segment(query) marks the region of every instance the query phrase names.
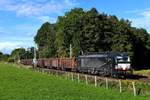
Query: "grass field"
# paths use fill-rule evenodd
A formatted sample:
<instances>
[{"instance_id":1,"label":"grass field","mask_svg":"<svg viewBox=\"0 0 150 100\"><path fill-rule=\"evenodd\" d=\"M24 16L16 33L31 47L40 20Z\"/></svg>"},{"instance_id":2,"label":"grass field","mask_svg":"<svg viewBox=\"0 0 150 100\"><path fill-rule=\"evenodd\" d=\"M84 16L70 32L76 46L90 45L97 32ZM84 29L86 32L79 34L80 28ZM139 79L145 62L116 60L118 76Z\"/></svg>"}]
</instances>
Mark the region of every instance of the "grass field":
<instances>
[{"instance_id":1,"label":"grass field","mask_svg":"<svg viewBox=\"0 0 150 100\"><path fill-rule=\"evenodd\" d=\"M129 93L119 93L118 90L107 90L103 88L99 87L95 87L91 85L86 85L82 83L79 83L73 82L70 80L63 79L62 77L57 77L52 75L42 74L41 73L32 71L28 69L19 68L15 65L0 63L0 100L150 100L150 96L138 96L134 97L133 94Z\"/></svg>"},{"instance_id":2,"label":"grass field","mask_svg":"<svg viewBox=\"0 0 150 100\"><path fill-rule=\"evenodd\" d=\"M134 74L145 76L149 78L150 78L150 70L140 70L138 71L134 71Z\"/></svg>"}]
</instances>

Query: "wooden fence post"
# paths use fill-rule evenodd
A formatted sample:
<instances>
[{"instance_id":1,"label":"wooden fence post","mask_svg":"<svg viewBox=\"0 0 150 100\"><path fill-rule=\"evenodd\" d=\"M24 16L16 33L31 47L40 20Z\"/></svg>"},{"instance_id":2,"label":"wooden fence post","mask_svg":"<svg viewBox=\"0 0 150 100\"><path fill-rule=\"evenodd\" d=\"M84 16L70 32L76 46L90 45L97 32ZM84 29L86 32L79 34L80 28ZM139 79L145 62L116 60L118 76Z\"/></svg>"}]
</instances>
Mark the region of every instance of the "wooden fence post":
<instances>
[{"instance_id":1,"label":"wooden fence post","mask_svg":"<svg viewBox=\"0 0 150 100\"><path fill-rule=\"evenodd\" d=\"M95 76L95 88L97 85L97 76Z\"/></svg>"},{"instance_id":2,"label":"wooden fence post","mask_svg":"<svg viewBox=\"0 0 150 100\"><path fill-rule=\"evenodd\" d=\"M71 74L72 78L72 82L73 80L73 73Z\"/></svg>"},{"instance_id":3,"label":"wooden fence post","mask_svg":"<svg viewBox=\"0 0 150 100\"><path fill-rule=\"evenodd\" d=\"M78 73L78 84L80 82L80 78Z\"/></svg>"},{"instance_id":4,"label":"wooden fence post","mask_svg":"<svg viewBox=\"0 0 150 100\"><path fill-rule=\"evenodd\" d=\"M133 88L134 96L136 96L136 92L135 83L133 81L132 84Z\"/></svg>"},{"instance_id":5,"label":"wooden fence post","mask_svg":"<svg viewBox=\"0 0 150 100\"><path fill-rule=\"evenodd\" d=\"M67 77L67 71L65 74L66 81L67 79L68 75Z\"/></svg>"},{"instance_id":6,"label":"wooden fence post","mask_svg":"<svg viewBox=\"0 0 150 100\"><path fill-rule=\"evenodd\" d=\"M108 89L108 79L106 77L105 81L106 79L106 89Z\"/></svg>"},{"instance_id":7,"label":"wooden fence post","mask_svg":"<svg viewBox=\"0 0 150 100\"><path fill-rule=\"evenodd\" d=\"M55 71L55 76L58 77L58 73L56 72Z\"/></svg>"},{"instance_id":8,"label":"wooden fence post","mask_svg":"<svg viewBox=\"0 0 150 100\"><path fill-rule=\"evenodd\" d=\"M85 75L86 85L88 84L87 75Z\"/></svg>"},{"instance_id":9,"label":"wooden fence post","mask_svg":"<svg viewBox=\"0 0 150 100\"><path fill-rule=\"evenodd\" d=\"M119 80L119 83L120 93L122 93L122 89L121 80Z\"/></svg>"},{"instance_id":10,"label":"wooden fence post","mask_svg":"<svg viewBox=\"0 0 150 100\"><path fill-rule=\"evenodd\" d=\"M67 74L68 80L70 78L70 74L68 72Z\"/></svg>"}]
</instances>

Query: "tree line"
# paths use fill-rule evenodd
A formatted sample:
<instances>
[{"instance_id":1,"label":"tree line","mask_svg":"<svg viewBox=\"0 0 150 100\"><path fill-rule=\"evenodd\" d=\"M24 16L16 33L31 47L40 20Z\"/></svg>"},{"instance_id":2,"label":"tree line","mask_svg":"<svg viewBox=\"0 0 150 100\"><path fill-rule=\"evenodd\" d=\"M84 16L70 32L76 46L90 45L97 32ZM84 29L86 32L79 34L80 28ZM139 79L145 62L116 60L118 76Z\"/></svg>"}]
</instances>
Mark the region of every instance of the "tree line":
<instances>
[{"instance_id":1,"label":"tree line","mask_svg":"<svg viewBox=\"0 0 150 100\"><path fill-rule=\"evenodd\" d=\"M12 54L3 54L1 51L0 54L0 61L13 62L17 62L22 59L33 59L34 55L34 47L31 47L26 49L24 48L19 48L15 49L10 53Z\"/></svg>"},{"instance_id":2,"label":"tree line","mask_svg":"<svg viewBox=\"0 0 150 100\"><path fill-rule=\"evenodd\" d=\"M114 15L110 15L103 13L99 13L95 8L89 9L91 10L86 11L81 8L74 8L67 12L66 12L64 16L59 16L56 23L52 24L48 22L44 23L38 30L36 35L34 38L35 42L37 43L39 55L40 58L61 57L69 57L69 50L70 44L72 44L73 56L77 57L76 56L90 52L122 52L128 52L128 53L131 57L132 62L132 66L135 66L135 68L144 68L144 66L150 65L149 61L150 53L150 36L146 30L142 28L138 28L131 26L131 21L123 19L119 19Z\"/></svg>"}]
</instances>

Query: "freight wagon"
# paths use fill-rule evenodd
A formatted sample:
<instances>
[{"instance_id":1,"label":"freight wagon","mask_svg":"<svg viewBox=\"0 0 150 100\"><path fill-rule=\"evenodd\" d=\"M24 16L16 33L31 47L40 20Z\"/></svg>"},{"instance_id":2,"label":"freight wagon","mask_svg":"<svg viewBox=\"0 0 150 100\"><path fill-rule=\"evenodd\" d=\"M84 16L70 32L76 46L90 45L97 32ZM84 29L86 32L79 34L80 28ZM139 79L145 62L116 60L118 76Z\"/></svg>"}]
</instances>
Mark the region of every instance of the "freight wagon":
<instances>
[{"instance_id":1,"label":"freight wagon","mask_svg":"<svg viewBox=\"0 0 150 100\"><path fill-rule=\"evenodd\" d=\"M44 59L40 58L42 59L38 59L37 67L46 68L50 68L64 70L70 70L71 71L75 69L76 65L76 59L74 58L49 58L45 59L47 58Z\"/></svg>"},{"instance_id":2,"label":"freight wagon","mask_svg":"<svg viewBox=\"0 0 150 100\"><path fill-rule=\"evenodd\" d=\"M32 65L33 64L33 60L31 59L22 59L20 62L21 64L26 65Z\"/></svg>"}]
</instances>

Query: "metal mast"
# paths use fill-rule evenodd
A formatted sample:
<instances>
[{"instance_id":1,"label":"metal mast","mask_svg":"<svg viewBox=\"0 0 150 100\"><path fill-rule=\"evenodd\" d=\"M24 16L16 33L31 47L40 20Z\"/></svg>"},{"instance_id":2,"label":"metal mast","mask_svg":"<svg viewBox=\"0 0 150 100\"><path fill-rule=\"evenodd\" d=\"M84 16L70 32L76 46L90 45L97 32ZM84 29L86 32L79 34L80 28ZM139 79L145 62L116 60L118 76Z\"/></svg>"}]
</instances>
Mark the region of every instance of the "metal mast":
<instances>
[{"instance_id":1,"label":"metal mast","mask_svg":"<svg viewBox=\"0 0 150 100\"><path fill-rule=\"evenodd\" d=\"M36 43L34 49L34 53L33 64L34 64L33 68L36 68L37 66L37 59L36 55L37 57L36 52Z\"/></svg>"},{"instance_id":2,"label":"metal mast","mask_svg":"<svg viewBox=\"0 0 150 100\"><path fill-rule=\"evenodd\" d=\"M70 43L70 58L72 58L72 45Z\"/></svg>"}]
</instances>

